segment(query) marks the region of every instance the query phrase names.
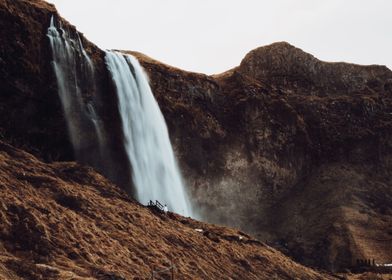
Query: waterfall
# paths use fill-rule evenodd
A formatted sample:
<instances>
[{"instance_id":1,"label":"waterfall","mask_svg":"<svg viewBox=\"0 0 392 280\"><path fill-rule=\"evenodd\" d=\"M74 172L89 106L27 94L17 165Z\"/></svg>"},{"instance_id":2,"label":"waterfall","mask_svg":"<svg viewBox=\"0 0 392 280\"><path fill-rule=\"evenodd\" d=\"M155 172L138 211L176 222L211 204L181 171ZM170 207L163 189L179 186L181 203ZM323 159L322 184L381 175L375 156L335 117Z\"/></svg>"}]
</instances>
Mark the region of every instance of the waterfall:
<instances>
[{"instance_id":1,"label":"waterfall","mask_svg":"<svg viewBox=\"0 0 392 280\"><path fill-rule=\"evenodd\" d=\"M151 200L157 200L164 204L168 205L169 210L176 212L185 216L191 216L191 208L185 191L170 141L165 121L163 116L150 88L147 77L139 63L133 56L107 51L105 59L107 67L110 72L117 91L121 119L124 137L124 143L127 154L132 167L132 175L139 202L144 204Z\"/></svg>"},{"instance_id":2,"label":"waterfall","mask_svg":"<svg viewBox=\"0 0 392 280\"><path fill-rule=\"evenodd\" d=\"M77 159L84 161L96 166L99 165L100 159L97 160L94 151L98 150L101 155L101 150L104 145L103 132L93 105L92 101L85 104L82 97L82 92L88 92L92 95L96 94L95 72L93 63L84 49L78 33L73 37L61 27L61 23L58 21L59 28L56 27L53 15L47 33L52 51L53 60L52 62L57 82L59 95L66 120L68 131ZM91 135L91 129L95 132L94 141L91 141L91 137L86 137L87 134Z\"/></svg>"},{"instance_id":3,"label":"waterfall","mask_svg":"<svg viewBox=\"0 0 392 280\"><path fill-rule=\"evenodd\" d=\"M145 205L150 200L157 200L164 204L168 204L169 210L188 216L191 215L191 208L185 192L169 138L167 128L162 114L149 86L147 78L137 60L133 56L110 52L106 52L106 65L112 76L117 91L124 138L124 144L128 159L132 167L132 178L136 191L137 199ZM106 174L112 174L112 165L103 163L108 158L105 137L100 120L92 100L84 102L83 98L94 96L97 90L94 65L85 51L77 31L73 36L62 28L60 22L56 22L52 16L47 34L53 54L53 67L57 81L59 95L66 120L68 131L77 159L100 169Z\"/></svg>"}]
</instances>

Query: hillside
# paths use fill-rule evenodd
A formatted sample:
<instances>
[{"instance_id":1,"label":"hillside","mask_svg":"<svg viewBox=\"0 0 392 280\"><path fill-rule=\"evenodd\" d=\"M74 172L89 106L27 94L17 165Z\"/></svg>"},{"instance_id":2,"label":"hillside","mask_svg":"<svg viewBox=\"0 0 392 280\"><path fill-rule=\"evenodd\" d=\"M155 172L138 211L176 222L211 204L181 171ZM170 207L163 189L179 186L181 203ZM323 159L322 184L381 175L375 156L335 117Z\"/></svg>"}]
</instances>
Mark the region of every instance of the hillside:
<instances>
[{"instance_id":1,"label":"hillside","mask_svg":"<svg viewBox=\"0 0 392 280\"><path fill-rule=\"evenodd\" d=\"M150 268L157 270L169 267L172 260L176 267L176 279L230 279L292 279L331 279L327 275L322 275L295 263L279 252L237 230L202 223L170 213L166 215L157 213L133 201L122 191L90 168L73 163L56 162L49 164L42 163L32 155L0 142L0 179L1 183L0 220L1 225L0 238L0 279L92 279L146 279L151 275ZM163 277L168 274L162 274L158 277Z\"/></svg>"}]
</instances>

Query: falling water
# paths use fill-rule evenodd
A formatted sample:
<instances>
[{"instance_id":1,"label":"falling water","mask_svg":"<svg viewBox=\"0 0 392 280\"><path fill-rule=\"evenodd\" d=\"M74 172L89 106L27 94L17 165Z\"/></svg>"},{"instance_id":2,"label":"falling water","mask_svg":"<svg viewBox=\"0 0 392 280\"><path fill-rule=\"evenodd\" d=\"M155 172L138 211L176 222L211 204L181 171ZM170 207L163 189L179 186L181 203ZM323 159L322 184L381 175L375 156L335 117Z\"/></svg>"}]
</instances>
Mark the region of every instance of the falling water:
<instances>
[{"instance_id":1,"label":"falling water","mask_svg":"<svg viewBox=\"0 0 392 280\"><path fill-rule=\"evenodd\" d=\"M191 210L181 180L170 142L166 125L157 103L154 98L145 75L137 60L131 56L124 56L118 53L106 52L106 63L117 89L118 98L124 136L124 143L129 160L132 167L132 174L137 196L140 202L146 203L150 200L158 200L162 203L167 204L170 210L185 215L191 215ZM53 54L53 66L57 80L59 94L67 124L69 134L77 158L95 166L105 166L102 162L106 158L105 137L101 127L99 117L91 101L85 103L83 97L96 90L94 65L84 49L77 33L73 36L62 28L60 22L56 23L53 16L47 34ZM99 155L91 152L91 129L95 130L95 136L99 149ZM103 171L110 174L110 170Z\"/></svg>"},{"instance_id":2,"label":"falling water","mask_svg":"<svg viewBox=\"0 0 392 280\"><path fill-rule=\"evenodd\" d=\"M187 216L191 215L191 209L185 192L169 138L168 131L163 116L155 99L152 93L145 73L137 60L133 56L120 54L115 52L106 52L106 63L116 87L119 101L119 108L122 121L122 125L124 136L124 143L128 157L132 166L132 173L134 184L136 188L138 200L142 203L146 203L150 200L157 200L162 203L167 204L170 210L181 214Z\"/></svg>"},{"instance_id":3,"label":"falling water","mask_svg":"<svg viewBox=\"0 0 392 280\"><path fill-rule=\"evenodd\" d=\"M89 140L82 136L93 125L97 139L99 152L103 145L103 133L95 110L91 102L85 105L83 101L82 94L83 90L95 93L96 90L94 65L84 49L78 33L76 33L76 38L72 38L69 33L62 29L60 21L58 29L55 25L54 17L52 16L47 34L53 54L53 66L57 80L59 96L61 101L66 120L68 130L74 150L78 159L85 157L82 153L92 146ZM92 163L96 162L96 158L87 161Z\"/></svg>"}]
</instances>

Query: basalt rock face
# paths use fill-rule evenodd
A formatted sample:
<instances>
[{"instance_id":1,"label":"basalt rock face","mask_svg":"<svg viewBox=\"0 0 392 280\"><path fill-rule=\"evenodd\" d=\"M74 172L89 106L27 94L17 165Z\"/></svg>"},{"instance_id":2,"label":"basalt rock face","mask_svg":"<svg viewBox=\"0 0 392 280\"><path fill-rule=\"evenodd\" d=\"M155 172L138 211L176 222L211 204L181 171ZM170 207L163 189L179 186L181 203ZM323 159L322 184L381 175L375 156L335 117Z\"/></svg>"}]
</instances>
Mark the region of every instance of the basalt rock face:
<instances>
[{"instance_id":1,"label":"basalt rock face","mask_svg":"<svg viewBox=\"0 0 392 280\"><path fill-rule=\"evenodd\" d=\"M325 63L286 43L277 43L251 51L237 68L219 75L211 76L185 72L159 63L142 55L138 55L151 79L151 84L167 120L191 195L202 217L210 221L227 224L246 230L269 242L305 264L338 270L351 266L358 259L373 258L381 262L388 262L391 258L392 193L391 182L391 149L392 107L391 90L392 72L384 66L362 66L343 63Z\"/></svg>"},{"instance_id":2,"label":"basalt rock face","mask_svg":"<svg viewBox=\"0 0 392 280\"><path fill-rule=\"evenodd\" d=\"M56 95L54 75L50 63L50 51L46 36L47 23L49 22L51 13L55 13L55 7L44 2L33 2L29 4L24 1L11 1L1 0L0 5L0 36L1 40L0 49L0 74L1 94L0 98L1 136L22 146L29 146L34 151L39 151L43 145L54 158L58 152L50 151L63 147L64 155L72 151L65 134L61 130L64 126L64 121L61 112L61 106Z\"/></svg>"},{"instance_id":3,"label":"basalt rock face","mask_svg":"<svg viewBox=\"0 0 392 280\"><path fill-rule=\"evenodd\" d=\"M158 62L141 54L132 52L140 61L149 75L152 88L167 122L174 147L192 200L201 217L205 220L237 227L256 235L261 240L266 241L305 264L336 270L348 267L357 259L373 258L380 262L391 261L392 193L391 187L392 121L392 72L383 66L361 66L342 63L325 63L286 43L277 43L251 51L238 67L220 75L210 76L183 71ZM54 7L41 1L22 1L0 0L0 118L0 132L3 140L24 149L46 161L74 159L58 94L56 81L51 63L52 59L49 42L46 34L52 14L70 34L77 34L75 28L57 15ZM85 104L93 102L105 130L112 173L104 166L96 166L88 158L80 161L93 166L116 183L125 188L130 185L130 168L123 149L116 95L104 63L104 52L80 35L83 46L95 65L97 90L82 92ZM94 154L94 148L86 146L86 153ZM91 137L91 131L85 131L81 137Z\"/></svg>"},{"instance_id":4,"label":"basalt rock face","mask_svg":"<svg viewBox=\"0 0 392 280\"><path fill-rule=\"evenodd\" d=\"M0 83L1 87L0 104L0 137L10 143L26 150L46 161L61 160L74 160L75 156L67 129L66 121L58 92L58 86L52 63L53 59L52 53L47 32L52 16L58 29L62 32L67 32L73 41L80 40L87 54L91 59L94 65L95 83L94 87L81 84L83 102L82 106L83 114L88 115L88 105L94 106L105 134L105 143L111 148L104 154L105 160L98 164L95 155L102 153L97 149L96 138L93 125L85 126L79 131L81 138L85 139L81 155L77 160L95 167L118 184L128 189L131 184L130 169L122 144L121 124L117 108L117 98L109 75L106 69L104 59L105 53L90 42L69 23L59 16L54 6L43 1L22 1L0 0ZM83 83L82 76L78 82ZM80 52L76 54L82 56Z\"/></svg>"}]
</instances>

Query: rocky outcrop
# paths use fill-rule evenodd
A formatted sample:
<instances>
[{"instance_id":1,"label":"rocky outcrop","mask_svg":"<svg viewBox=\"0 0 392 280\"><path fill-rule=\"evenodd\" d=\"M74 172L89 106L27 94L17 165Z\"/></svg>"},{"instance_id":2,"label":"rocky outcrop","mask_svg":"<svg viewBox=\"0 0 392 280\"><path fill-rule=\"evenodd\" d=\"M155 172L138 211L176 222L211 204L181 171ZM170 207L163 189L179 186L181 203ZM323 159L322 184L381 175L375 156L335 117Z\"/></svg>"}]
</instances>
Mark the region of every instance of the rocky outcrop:
<instances>
[{"instance_id":1,"label":"rocky outcrop","mask_svg":"<svg viewBox=\"0 0 392 280\"><path fill-rule=\"evenodd\" d=\"M390 70L386 67L377 65L368 66L364 66L345 63L328 63L320 61L311 55L304 52L300 49L296 48L285 42L280 42L256 49L248 53L238 68L239 72L258 81L263 81L286 93L292 93L305 95L330 96L353 94L368 94L372 93L379 94L392 94L392 78Z\"/></svg>"},{"instance_id":2,"label":"rocky outcrop","mask_svg":"<svg viewBox=\"0 0 392 280\"><path fill-rule=\"evenodd\" d=\"M392 194L391 185L392 72L384 66L362 66L343 63L325 63L286 43L276 43L250 52L238 67L222 74L211 76L183 71L158 62L141 54L132 52L140 60L150 77L151 85L169 126L170 133L189 191L201 217L207 221L234 226L253 234L306 264L336 270L348 267L357 259L375 259L380 262L391 261ZM57 87L51 64L51 54L46 33L52 14L70 33L77 34L75 28L57 15L54 7L39 0L29 1L0 0L0 88L0 133L3 140L27 151L48 162L74 159L57 93ZM115 94L104 63L104 53L80 34L83 45L95 64L98 92L83 92L85 103L92 102L94 96L100 96L94 105L104 127L110 153L110 174L104 166L97 166L88 158L81 161L94 167L119 185L125 187L130 185L129 167L122 146L122 138ZM86 130L84 137L93 135Z\"/></svg>"}]
</instances>

